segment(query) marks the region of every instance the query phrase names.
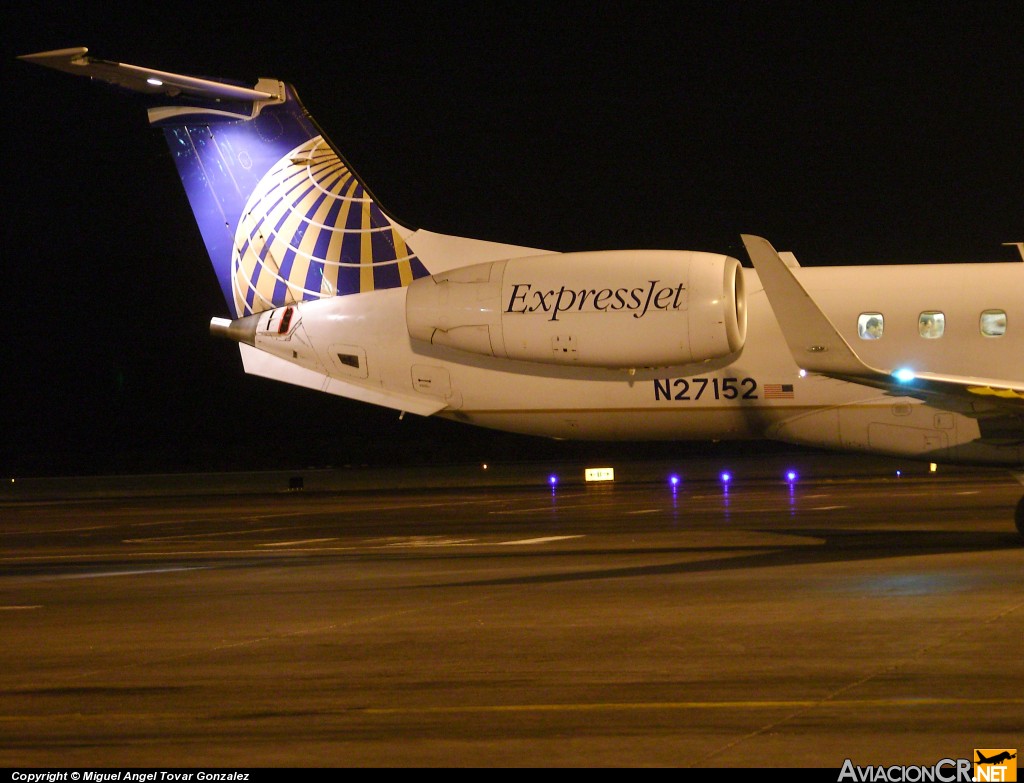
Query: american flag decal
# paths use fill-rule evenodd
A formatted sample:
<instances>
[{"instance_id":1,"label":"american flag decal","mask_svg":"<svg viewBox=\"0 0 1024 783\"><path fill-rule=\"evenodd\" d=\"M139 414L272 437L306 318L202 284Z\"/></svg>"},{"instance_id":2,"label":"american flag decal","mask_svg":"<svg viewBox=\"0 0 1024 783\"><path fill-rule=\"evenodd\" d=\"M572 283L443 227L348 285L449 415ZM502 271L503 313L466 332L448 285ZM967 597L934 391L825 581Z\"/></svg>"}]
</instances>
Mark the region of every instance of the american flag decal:
<instances>
[{"instance_id":1,"label":"american flag decal","mask_svg":"<svg viewBox=\"0 0 1024 783\"><path fill-rule=\"evenodd\" d=\"M765 384L764 389L764 399L794 399L794 388L793 384Z\"/></svg>"}]
</instances>

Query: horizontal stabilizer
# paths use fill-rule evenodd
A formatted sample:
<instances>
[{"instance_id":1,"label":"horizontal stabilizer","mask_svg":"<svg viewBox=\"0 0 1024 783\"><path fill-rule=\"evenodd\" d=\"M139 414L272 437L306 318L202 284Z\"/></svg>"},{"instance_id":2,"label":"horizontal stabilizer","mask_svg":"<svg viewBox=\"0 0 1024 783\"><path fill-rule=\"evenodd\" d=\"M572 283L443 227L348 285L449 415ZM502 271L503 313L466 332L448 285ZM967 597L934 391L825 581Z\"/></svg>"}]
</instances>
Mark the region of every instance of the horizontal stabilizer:
<instances>
[{"instance_id":1,"label":"horizontal stabilizer","mask_svg":"<svg viewBox=\"0 0 1024 783\"><path fill-rule=\"evenodd\" d=\"M294 303L404 286L430 273L414 250L405 241L413 232L389 217L318 127L289 84L268 78L247 81L199 78L90 57L86 47L76 47L24 55L20 60L122 87L146 107L149 124L162 130L233 319Z\"/></svg>"},{"instance_id":2,"label":"horizontal stabilizer","mask_svg":"<svg viewBox=\"0 0 1024 783\"><path fill-rule=\"evenodd\" d=\"M21 55L19 59L79 76L85 76L107 82L122 88L150 95L189 96L218 100L253 101L280 100L283 96L260 90L243 87L219 81L172 73L90 57L86 46Z\"/></svg>"}]
</instances>

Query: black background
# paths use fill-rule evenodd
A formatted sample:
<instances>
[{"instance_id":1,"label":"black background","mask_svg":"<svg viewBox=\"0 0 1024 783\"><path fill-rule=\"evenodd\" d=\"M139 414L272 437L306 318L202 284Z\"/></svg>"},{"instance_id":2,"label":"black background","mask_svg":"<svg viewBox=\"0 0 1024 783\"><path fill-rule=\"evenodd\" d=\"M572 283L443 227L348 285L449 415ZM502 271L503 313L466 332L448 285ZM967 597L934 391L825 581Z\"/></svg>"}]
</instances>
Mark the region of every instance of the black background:
<instances>
[{"instance_id":1,"label":"black background","mask_svg":"<svg viewBox=\"0 0 1024 783\"><path fill-rule=\"evenodd\" d=\"M85 44L95 56L177 72L248 79L266 75L294 83L306 105L388 210L409 226L554 250L648 247L725 251L747 262L738 234L759 233L807 265L1012 260L1017 252L999 243L1024 240L1024 50L1019 2L556 4L262 4L244 11L222 4L112 6L10 5L3 10L5 113L2 279L5 286L0 469L9 475L236 468L566 456L608 453L657 454L674 447L558 444L413 417L243 375L235 345L208 337L209 316L228 314L161 135L148 129L138 104L112 90L14 60L18 54Z\"/></svg>"}]
</instances>

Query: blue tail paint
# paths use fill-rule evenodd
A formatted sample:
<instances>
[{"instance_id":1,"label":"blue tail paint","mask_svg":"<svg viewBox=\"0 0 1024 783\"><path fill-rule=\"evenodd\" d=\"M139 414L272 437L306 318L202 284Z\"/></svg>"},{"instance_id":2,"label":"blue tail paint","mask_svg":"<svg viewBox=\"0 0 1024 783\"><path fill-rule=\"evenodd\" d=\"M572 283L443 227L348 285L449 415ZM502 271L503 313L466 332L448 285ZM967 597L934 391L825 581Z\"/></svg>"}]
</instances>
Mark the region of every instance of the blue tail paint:
<instances>
[{"instance_id":1,"label":"blue tail paint","mask_svg":"<svg viewBox=\"0 0 1024 783\"><path fill-rule=\"evenodd\" d=\"M290 86L281 84L284 100L272 103L234 104L229 112L192 99L188 105L162 106L149 110L152 124L162 127L228 305L236 318L294 302L407 285L414 279L429 273L404 242L409 232L386 216L313 122Z\"/></svg>"},{"instance_id":2,"label":"blue tail paint","mask_svg":"<svg viewBox=\"0 0 1024 783\"><path fill-rule=\"evenodd\" d=\"M405 242L412 232L387 217L307 113L291 86L273 79L259 79L254 87L224 79L213 80L124 64L89 56L86 46L22 55L21 60L102 81L145 96L151 124L163 129L226 300L236 318L296 302L407 285L429 273Z\"/></svg>"}]
</instances>

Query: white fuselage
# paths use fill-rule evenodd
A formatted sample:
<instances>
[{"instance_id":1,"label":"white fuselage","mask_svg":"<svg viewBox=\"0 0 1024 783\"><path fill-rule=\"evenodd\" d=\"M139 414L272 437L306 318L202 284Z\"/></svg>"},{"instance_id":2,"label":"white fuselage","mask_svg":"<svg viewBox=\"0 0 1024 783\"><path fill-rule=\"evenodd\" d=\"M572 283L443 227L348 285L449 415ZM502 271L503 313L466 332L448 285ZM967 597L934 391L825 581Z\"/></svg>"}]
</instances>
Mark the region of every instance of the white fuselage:
<instances>
[{"instance_id":1,"label":"white fuselage","mask_svg":"<svg viewBox=\"0 0 1024 783\"><path fill-rule=\"evenodd\" d=\"M748 333L742 349L721 359L667 368L625 370L552 365L481 356L412 339L406 327L406 287L297 304L295 321L287 335L258 335L256 347L291 362L291 378L280 364L263 364L245 347L248 371L400 409L440 415L488 428L559 438L643 440L773 438L812 445L1002 464L1021 464L1022 446L985 440L970 410L937 409L910 397L899 398L865 386L812 375L804 377L792 357L754 270L744 269ZM798 269L799 278L845 338L872 366L990 378L1022 378L1024 369L1024 263ZM979 326L980 313L995 310L1005 313L1009 326L1001 336L984 336ZM882 339L865 340L857 332L864 313L883 314L885 327ZM943 313L943 337L931 340L920 335L920 313ZM364 356L358 370L343 362L341 356Z\"/></svg>"}]
</instances>

